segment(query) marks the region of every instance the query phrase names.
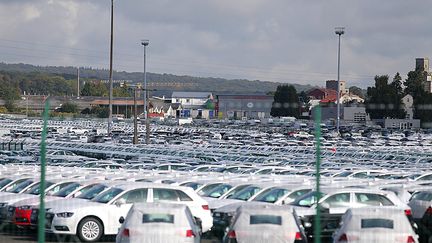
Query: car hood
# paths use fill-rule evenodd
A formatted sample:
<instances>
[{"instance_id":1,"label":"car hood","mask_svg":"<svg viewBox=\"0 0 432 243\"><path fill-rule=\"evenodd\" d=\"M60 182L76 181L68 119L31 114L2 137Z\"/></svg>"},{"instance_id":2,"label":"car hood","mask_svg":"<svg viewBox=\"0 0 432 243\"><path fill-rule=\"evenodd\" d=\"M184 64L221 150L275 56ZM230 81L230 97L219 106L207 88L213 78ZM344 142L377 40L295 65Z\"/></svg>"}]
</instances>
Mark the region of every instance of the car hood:
<instances>
[{"instance_id":1,"label":"car hood","mask_svg":"<svg viewBox=\"0 0 432 243\"><path fill-rule=\"evenodd\" d=\"M37 195L27 194L14 194L10 195L5 195L0 197L0 203L6 203L10 205L11 204L13 204L19 201L31 198L38 198L38 196Z\"/></svg>"},{"instance_id":2,"label":"car hood","mask_svg":"<svg viewBox=\"0 0 432 243\"><path fill-rule=\"evenodd\" d=\"M31 198L23 199L14 203L14 206L18 207L21 206L38 206L40 202L40 198L39 196ZM60 197L46 196L44 199L45 203L54 201L63 199L65 198Z\"/></svg>"},{"instance_id":3,"label":"car hood","mask_svg":"<svg viewBox=\"0 0 432 243\"><path fill-rule=\"evenodd\" d=\"M50 209L49 212L55 212L53 213L60 212L68 211L81 210L87 207L99 207L108 204L104 204L91 201L84 201L78 200L80 201L70 200L65 200L58 203L55 203L59 201L54 201L53 203L48 206L47 204L46 207Z\"/></svg>"},{"instance_id":4,"label":"car hood","mask_svg":"<svg viewBox=\"0 0 432 243\"><path fill-rule=\"evenodd\" d=\"M212 209L217 209L223 206L234 203L245 202L245 201L238 200L234 199L222 199L224 200L219 200L209 201L209 208Z\"/></svg>"}]
</instances>

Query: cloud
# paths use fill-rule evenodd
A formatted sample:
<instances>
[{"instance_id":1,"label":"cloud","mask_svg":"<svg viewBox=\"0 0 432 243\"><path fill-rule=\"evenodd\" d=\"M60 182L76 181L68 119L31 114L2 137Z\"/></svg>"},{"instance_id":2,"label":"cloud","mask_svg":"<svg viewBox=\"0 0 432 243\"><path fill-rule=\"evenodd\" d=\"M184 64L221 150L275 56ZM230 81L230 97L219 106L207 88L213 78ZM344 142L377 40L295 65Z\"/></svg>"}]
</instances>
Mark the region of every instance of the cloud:
<instances>
[{"instance_id":1,"label":"cloud","mask_svg":"<svg viewBox=\"0 0 432 243\"><path fill-rule=\"evenodd\" d=\"M414 65L414 57L432 55L432 48L429 44L432 32L428 27L432 14L429 10L432 6L432 2L421 0L414 2L402 0L387 2L368 0L328 0L324 1L282 0L210 0L206 1L194 0L173 1L169 0L115 0L115 54L114 67L119 70L138 71L142 70L142 48L139 41L144 38L150 39L148 50L148 71L155 72L268 80L272 81L323 84L325 79L336 79L337 37L334 33L334 26L346 26L346 34L342 36L341 51L341 78L353 84L365 86L373 83L373 76L377 74L388 74L392 77L396 71L406 74ZM0 47L1 62L25 62L43 65L76 65L108 68L110 8L110 0L2 0L0 4Z\"/></svg>"}]
</instances>

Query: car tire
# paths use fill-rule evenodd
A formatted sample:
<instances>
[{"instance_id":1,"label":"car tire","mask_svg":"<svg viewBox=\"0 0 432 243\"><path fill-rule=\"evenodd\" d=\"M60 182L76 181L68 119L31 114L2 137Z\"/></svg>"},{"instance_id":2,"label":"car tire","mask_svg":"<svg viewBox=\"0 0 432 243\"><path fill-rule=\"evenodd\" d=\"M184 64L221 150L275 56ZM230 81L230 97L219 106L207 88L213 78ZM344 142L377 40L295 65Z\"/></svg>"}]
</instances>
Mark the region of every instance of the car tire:
<instances>
[{"instance_id":1,"label":"car tire","mask_svg":"<svg viewBox=\"0 0 432 243\"><path fill-rule=\"evenodd\" d=\"M77 234L78 238L83 242L93 242L97 241L102 237L103 233L103 226L99 219L98 219L94 217L87 217L80 221L79 225L78 223Z\"/></svg>"}]
</instances>

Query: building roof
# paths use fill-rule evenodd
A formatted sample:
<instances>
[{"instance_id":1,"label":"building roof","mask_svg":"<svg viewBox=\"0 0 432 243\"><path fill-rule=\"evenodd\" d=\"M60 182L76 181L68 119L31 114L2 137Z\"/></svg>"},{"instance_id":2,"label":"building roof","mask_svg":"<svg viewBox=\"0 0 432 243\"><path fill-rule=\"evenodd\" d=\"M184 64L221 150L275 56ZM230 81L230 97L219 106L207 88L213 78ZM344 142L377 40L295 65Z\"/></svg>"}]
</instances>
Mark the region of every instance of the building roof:
<instances>
[{"instance_id":1,"label":"building roof","mask_svg":"<svg viewBox=\"0 0 432 243\"><path fill-rule=\"evenodd\" d=\"M208 92L190 92L174 91L172 94L172 98L196 98L203 99L210 98L212 95L212 93Z\"/></svg>"}]
</instances>

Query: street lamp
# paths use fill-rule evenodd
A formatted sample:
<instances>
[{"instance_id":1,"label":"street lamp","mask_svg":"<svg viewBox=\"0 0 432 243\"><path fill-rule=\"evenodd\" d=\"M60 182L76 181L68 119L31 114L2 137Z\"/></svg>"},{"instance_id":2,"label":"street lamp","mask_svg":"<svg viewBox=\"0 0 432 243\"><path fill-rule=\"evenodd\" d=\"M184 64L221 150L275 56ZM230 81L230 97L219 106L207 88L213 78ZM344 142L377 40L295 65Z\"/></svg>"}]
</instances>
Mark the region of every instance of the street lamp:
<instances>
[{"instance_id":1,"label":"street lamp","mask_svg":"<svg viewBox=\"0 0 432 243\"><path fill-rule=\"evenodd\" d=\"M110 49L110 62L109 81L109 109L108 128L108 136L111 136L112 116L112 110L113 90L113 18L114 0L111 0L111 30Z\"/></svg>"},{"instance_id":2,"label":"street lamp","mask_svg":"<svg viewBox=\"0 0 432 243\"><path fill-rule=\"evenodd\" d=\"M144 114L146 130L146 144L149 144L150 134L150 126L148 118L148 98L147 89L146 70L146 48L149 44L149 40L148 40L144 39L146 40L141 40L141 44L142 44L144 48L143 61L143 72L144 78L143 76L144 82Z\"/></svg>"},{"instance_id":3,"label":"street lamp","mask_svg":"<svg viewBox=\"0 0 432 243\"><path fill-rule=\"evenodd\" d=\"M341 34L342 36L345 32L345 28L343 27L336 27L335 30L335 32L338 36L338 62L337 81L337 122L336 129L339 134L340 122L340 46Z\"/></svg>"}]
</instances>

